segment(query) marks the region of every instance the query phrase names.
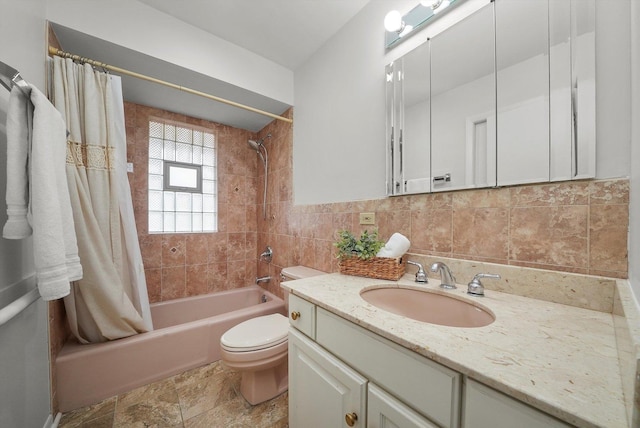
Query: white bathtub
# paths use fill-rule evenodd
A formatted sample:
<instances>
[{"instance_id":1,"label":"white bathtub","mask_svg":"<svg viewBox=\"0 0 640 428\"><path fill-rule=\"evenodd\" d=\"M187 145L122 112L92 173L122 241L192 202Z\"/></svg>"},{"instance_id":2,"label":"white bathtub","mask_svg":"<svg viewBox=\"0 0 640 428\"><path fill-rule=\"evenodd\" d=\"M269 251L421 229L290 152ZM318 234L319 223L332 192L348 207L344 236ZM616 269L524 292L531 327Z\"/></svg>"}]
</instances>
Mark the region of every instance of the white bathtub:
<instances>
[{"instance_id":1,"label":"white bathtub","mask_svg":"<svg viewBox=\"0 0 640 428\"><path fill-rule=\"evenodd\" d=\"M104 399L144 385L220 359L219 339L226 330L243 321L257 316L275 313L286 314L283 300L256 285L243 288L174 300L150 305L155 331L105 343L82 345L73 340L66 343L56 359L56 393L61 413L99 402Z\"/></svg>"}]
</instances>

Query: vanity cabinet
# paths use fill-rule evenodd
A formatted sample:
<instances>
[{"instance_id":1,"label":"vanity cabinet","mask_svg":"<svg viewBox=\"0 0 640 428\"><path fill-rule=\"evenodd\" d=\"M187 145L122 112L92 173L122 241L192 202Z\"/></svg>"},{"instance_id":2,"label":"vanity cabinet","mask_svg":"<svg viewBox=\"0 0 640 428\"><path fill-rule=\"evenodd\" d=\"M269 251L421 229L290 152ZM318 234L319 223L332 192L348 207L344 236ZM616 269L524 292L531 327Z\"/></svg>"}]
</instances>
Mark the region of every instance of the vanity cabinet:
<instances>
[{"instance_id":1,"label":"vanity cabinet","mask_svg":"<svg viewBox=\"0 0 640 428\"><path fill-rule=\"evenodd\" d=\"M519 426L530 428L566 428L570 426L523 403L507 396L467 377L465 384L465 397L463 411L463 428L483 428L487 427L498 428L508 428Z\"/></svg>"},{"instance_id":2,"label":"vanity cabinet","mask_svg":"<svg viewBox=\"0 0 640 428\"><path fill-rule=\"evenodd\" d=\"M290 300L289 365L289 424L290 428L337 427L362 427L381 428L385 427L504 428L518 426L535 427L569 427L563 422L412 351L292 294ZM304 323L298 321L307 318Z\"/></svg>"}]
</instances>

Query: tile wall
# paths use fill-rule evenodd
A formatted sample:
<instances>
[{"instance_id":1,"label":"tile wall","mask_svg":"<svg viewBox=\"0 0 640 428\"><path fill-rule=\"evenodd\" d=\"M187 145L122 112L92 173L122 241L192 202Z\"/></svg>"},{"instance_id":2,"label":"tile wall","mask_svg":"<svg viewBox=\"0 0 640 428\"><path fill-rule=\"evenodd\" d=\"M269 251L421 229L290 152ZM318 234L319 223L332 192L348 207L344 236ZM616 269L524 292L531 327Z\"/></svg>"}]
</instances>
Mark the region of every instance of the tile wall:
<instances>
[{"instance_id":1,"label":"tile wall","mask_svg":"<svg viewBox=\"0 0 640 428\"><path fill-rule=\"evenodd\" d=\"M256 228L257 156L247 145L247 140L256 138L256 133L131 103L125 102L125 117L127 136L127 161L134 163L134 172L129 175L139 240L144 264L150 303L244 286L253 283L256 273L256 254L257 232ZM218 233L162 234L149 234L147 220L148 198L147 194L148 138L149 122L151 118L203 128L215 134L218 178Z\"/></svg>"},{"instance_id":2,"label":"tile wall","mask_svg":"<svg viewBox=\"0 0 640 428\"><path fill-rule=\"evenodd\" d=\"M358 221L359 212L375 212L377 229L384 240L396 231L405 234L412 242L411 252L420 254L620 278L627 277L627 245L629 186L627 179L581 181L406 196L382 199L302 206L293 206L292 168L293 148L292 125L275 120L257 134L128 103L126 107L129 161L136 163L132 189L151 302L251 284L256 276L270 275L273 280L264 287L280 295L279 274L283 267L301 264L328 272L338 271L333 244L336 230L345 228L357 233L373 226L359 226ZM149 117L159 117L208 127L218 133L219 153L221 231L213 234L188 234L150 235L146 233L146 177L147 123ZM264 138L269 155L269 167L266 218L262 214L263 166L246 144L247 138ZM268 244L274 249L274 258L271 264L255 260Z\"/></svg>"}]
</instances>

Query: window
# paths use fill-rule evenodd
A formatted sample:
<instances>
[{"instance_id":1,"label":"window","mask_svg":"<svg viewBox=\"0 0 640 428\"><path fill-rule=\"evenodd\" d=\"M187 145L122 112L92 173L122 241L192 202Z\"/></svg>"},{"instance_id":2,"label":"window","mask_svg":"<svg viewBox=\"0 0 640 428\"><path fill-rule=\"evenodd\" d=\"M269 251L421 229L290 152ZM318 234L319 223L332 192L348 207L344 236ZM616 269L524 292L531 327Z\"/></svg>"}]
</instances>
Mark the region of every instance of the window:
<instances>
[{"instance_id":1,"label":"window","mask_svg":"<svg viewBox=\"0 0 640 428\"><path fill-rule=\"evenodd\" d=\"M156 121L149 122L148 218L149 233L172 233L213 232L217 230L217 199L215 138L214 133Z\"/></svg>"}]
</instances>

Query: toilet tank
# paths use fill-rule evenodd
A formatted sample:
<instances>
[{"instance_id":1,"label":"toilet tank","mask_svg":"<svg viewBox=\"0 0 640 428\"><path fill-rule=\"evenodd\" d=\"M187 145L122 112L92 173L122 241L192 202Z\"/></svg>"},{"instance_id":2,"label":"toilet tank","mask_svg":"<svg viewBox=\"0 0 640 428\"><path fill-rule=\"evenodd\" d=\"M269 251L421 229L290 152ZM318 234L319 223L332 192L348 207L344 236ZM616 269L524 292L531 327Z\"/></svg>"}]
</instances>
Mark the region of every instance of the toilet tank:
<instances>
[{"instance_id":1,"label":"toilet tank","mask_svg":"<svg viewBox=\"0 0 640 428\"><path fill-rule=\"evenodd\" d=\"M281 281L287 281L306 278L321 275L326 273L324 272L304 266L294 266L292 267L286 267L282 269L281 274Z\"/></svg>"},{"instance_id":2,"label":"toilet tank","mask_svg":"<svg viewBox=\"0 0 640 428\"><path fill-rule=\"evenodd\" d=\"M282 269L281 274L281 282L283 282L311 277L325 274L327 273L315 269L304 266L294 266L292 267L287 267ZM289 292L287 290L283 290L284 292L284 297L285 305L288 311L288 297Z\"/></svg>"}]
</instances>

